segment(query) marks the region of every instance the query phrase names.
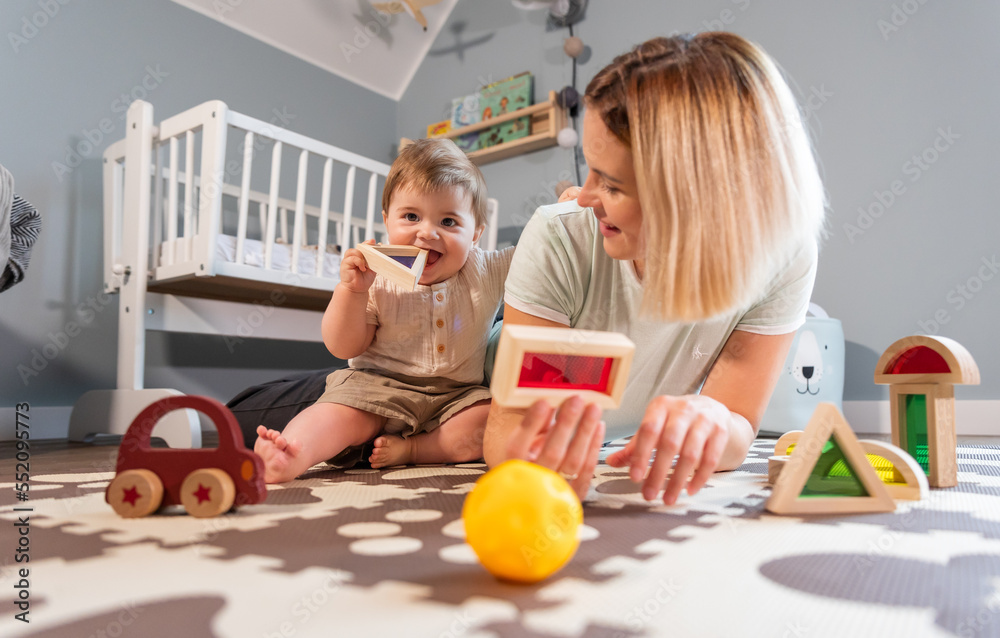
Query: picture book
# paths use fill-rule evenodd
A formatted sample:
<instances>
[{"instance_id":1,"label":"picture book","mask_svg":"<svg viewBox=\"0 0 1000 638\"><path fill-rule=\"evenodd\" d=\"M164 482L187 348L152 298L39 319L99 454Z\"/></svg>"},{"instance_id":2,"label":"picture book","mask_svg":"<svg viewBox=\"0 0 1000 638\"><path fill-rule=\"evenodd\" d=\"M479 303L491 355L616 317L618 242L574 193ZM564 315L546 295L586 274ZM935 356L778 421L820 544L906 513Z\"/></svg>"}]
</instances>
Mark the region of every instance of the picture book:
<instances>
[{"instance_id":1,"label":"picture book","mask_svg":"<svg viewBox=\"0 0 1000 638\"><path fill-rule=\"evenodd\" d=\"M428 125L426 136L428 138L441 136L447 133L451 130L451 120L446 120Z\"/></svg>"},{"instance_id":2,"label":"picture book","mask_svg":"<svg viewBox=\"0 0 1000 638\"><path fill-rule=\"evenodd\" d=\"M533 75L528 71L485 86L481 89L479 95L479 105L482 122L533 104ZM524 137L530 134L530 115L500 124L480 132L478 142L480 148L486 148Z\"/></svg>"},{"instance_id":3,"label":"picture book","mask_svg":"<svg viewBox=\"0 0 1000 638\"><path fill-rule=\"evenodd\" d=\"M480 122L479 94L472 94L453 99L452 104L452 115L450 126L452 130ZM479 149L479 132L474 132L454 138L453 140L459 148L468 153Z\"/></svg>"}]
</instances>

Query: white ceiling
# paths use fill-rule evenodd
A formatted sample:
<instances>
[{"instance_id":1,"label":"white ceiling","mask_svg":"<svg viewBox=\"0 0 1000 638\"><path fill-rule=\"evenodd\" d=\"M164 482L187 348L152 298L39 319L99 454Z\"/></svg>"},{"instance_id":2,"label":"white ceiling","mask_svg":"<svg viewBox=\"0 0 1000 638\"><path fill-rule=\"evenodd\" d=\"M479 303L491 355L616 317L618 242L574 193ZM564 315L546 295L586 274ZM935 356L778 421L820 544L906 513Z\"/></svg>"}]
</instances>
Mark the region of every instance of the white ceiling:
<instances>
[{"instance_id":1,"label":"white ceiling","mask_svg":"<svg viewBox=\"0 0 1000 638\"><path fill-rule=\"evenodd\" d=\"M399 100L458 0L444 0L422 10L428 22L427 32L407 13L389 15L377 13L368 0L173 0L180 4L352 82L395 100Z\"/></svg>"}]
</instances>

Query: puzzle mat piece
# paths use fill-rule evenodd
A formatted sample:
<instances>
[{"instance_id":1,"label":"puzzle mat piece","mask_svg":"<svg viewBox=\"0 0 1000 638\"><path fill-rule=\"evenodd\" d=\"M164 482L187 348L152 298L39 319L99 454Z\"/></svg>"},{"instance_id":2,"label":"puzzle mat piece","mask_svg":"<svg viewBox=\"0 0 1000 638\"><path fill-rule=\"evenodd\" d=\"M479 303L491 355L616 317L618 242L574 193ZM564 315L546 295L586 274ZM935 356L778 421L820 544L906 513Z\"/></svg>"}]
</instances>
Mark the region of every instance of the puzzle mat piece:
<instances>
[{"instance_id":1,"label":"puzzle mat piece","mask_svg":"<svg viewBox=\"0 0 1000 638\"><path fill-rule=\"evenodd\" d=\"M441 634L454 625L472 630L478 624L509 621L518 616L512 605L501 601L472 599L457 607L425 600L426 586L386 581L369 590L354 587L349 573L312 568L292 575L272 570L275 560L249 556L232 561L211 561L190 548L161 549L145 544L112 549L108 554L93 559L68 563L50 559L36 565L37 574L45 576L35 581L34 588L45 591L49 603L28 627L6 615L0 619L0 636L23 636L71 624L82 618L102 618L126 609L136 609L138 621L148 608L156 609L160 602L194 597L198 599L224 597L226 606L214 614L211 629L215 636L299 635L411 635L414 627L427 628L429 636ZM178 613L168 624L171 636L200 635L197 624L187 628L186 616ZM92 582L100 573L101 587L81 587L81 583ZM105 627L101 625L79 635L93 635Z\"/></svg>"},{"instance_id":2,"label":"puzzle mat piece","mask_svg":"<svg viewBox=\"0 0 1000 638\"><path fill-rule=\"evenodd\" d=\"M793 635L824 636L942 636L950 634L933 626L934 610L915 607L896 607L852 602L812 595L780 586L759 573L759 565L791 554L821 551L851 556L866 552L868 543L877 543L883 532L853 524L849 530L769 515L737 525L717 525L699 532L696 550L690 544L656 540L639 547L649 555L643 560L622 556L609 558L594 569L614 576L601 582L563 578L538 595L575 601L572 608L562 606L525 612L523 624L534 632L571 634L587 625L621 626L645 636L772 636ZM926 535L899 533L881 545L877 559L888 556L945 563L957 554L996 554L1000 543L977 538L966 544L967 535ZM904 589L909 585L902 580L893 585Z\"/></svg>"},{"instance_id":3,"label":"puzzle mat piece","mask_svg":"<svg viewBox=\"0 0 1000 638\"><path fill-rule=\"evenodd\" d=\"M851 601L896 606L930 608L935 610L935 623L943 629L960 636L977 635L997 635L1000 631L1000 591L996 586L1000 579L1000 554L978 554L953 557L944 564L908 558L890 556L878 557L877 569L871 557L859 553L854 556L822 553L791 556L774 560L761 565L760 572L769 579L787 587L815 595ZM896 583L907 583L907 587L897 587Z\"/></svg>"},{"instance_id":4,"label":"puzzle mat piece","mask_svg":"<svg viewBox=\"0 0 1000 638\"><path fill-rule=\"evenodd\" d=\"M533 608L540 604L534 594L546 585L524 586L498 581L481 567L464 541L459 512L465 497L457 495L439 495L432 509L415 510L389 505L382 509L359 511L347 523L342 519L286 520L280 527L248 531L232 530L220 533L212 543L226 549L215 558L226 560L260 552L260 547L281 546L283 563L274 569L292 573L314 566L340 568L355 574L353 584L362 587L375 587L386 580L402 580L426 586L430 599L456 605L475 597L486 597L509 601L521 610ZM586 555L583 551L558 577L577 572L584 578L588 575ZM586 529L581 549L598 545L592 541L601 535L592 527Z\"/></svg>"},{"instance_id":5,"label":"puzzle mat piece","mask_svg":"<svg viewBox=\"0 0 1000 638\"><path fill-rule=\"evenodd\" d=\"M480 628L483 635L500 638L555 638L566 635L534 631L526 628L518 622L494 622ZM642 636L646 634L636 633L624 628L601 625L588 625L579 633L573 635L579 638L625 638Z\"/></svg>"},{"instance_id":6,"label":"puzzle mat piece","mask_svg":"<svg viewBox=\"0 0 1000 638\"><path fill-rule=\"evenodd\" d=\"M532 609L540 604L534 592L545 584L532 587L516 586L498 582L477 565L462 541L460 514L465 495L442 492L427 495L415 511L412 503L387 503L383 507L353 512L350 519L338 517L328 519L302 518L283 521L281 527L221 530L210 542L222 550L214 558L227 560L261 552L261 548L282 546L280 571L294 572L316 565L344 569L357 575L354 584L365 587L393 578L431 586L429 598L457 605L471 596L494 597L511 601L520 609ZM667 538L671 530L719 524L717 519L709 523L700 522L701 518L723 510L682 512L660 510L662 520L650 521L650 508L627 506L627 510L589 507L584 511L591 537L582 543L576 558L553 579L569 578L603 580L605 576L591 569L593 565L621 552L637 556L635 548L653 538ZM406 562L405 573L399 570L400 561Z\"/></svg>"},{"instance_id":7,"label":"puzzle mat piece","mask_svg":"<svg viewBox=\"0 0 1000 638\"><path fill-rule=\"evenodd\" d=\"M325 518L336 512L346 513L354 509L379 508L385 501L416 501L438 493L440 489L421 484L421 480L451 486L461 481L469 482L469 472L478 477L480 470L436 466L412 468L393 483L380 482L378 474L347 474L339 470L322 476L269 487L268 500L263 504L247 506L218 517L203 519L187 516L180 507L171 508L168 512L137 519L125 519L117 516L105 501L103 489L64 500L44 499L32 500L32 524L38 527L61 527L64 532L84 535L99 532L107 539L121 544L154 539L166 547L208 542L221 531L236 528L244 530L272 527L289 518ZM11 507L0 507L0 520L17 520ZM286 489L295 489L294 503L284 502L280 495ZM301 505L305 488L310 491L313 502ZM92 475L80 475L85 477L85 482L94 480Z\"/></svg>"},{"instance_id":8,"label":"puzzle mat piece","mask_svg":"<svg viewBox=\"0 0 1000 638\"><path fill-rule=\"evenodd\" d=\"M0 507L31 505L37 500L70 499L104 491L108 482L115 476L114 472L97 472L93 473L46 475L32 476L28 489L29 500L25 502L18 501L14 489L16 483L10 482L0 483Z\"/></svg>"},{"instance_id":9,"label":"puzzle mat piece","mask_svg":"<svg viewBox=\"0 0 1000 638\"><path fill-rule=\"evenodd\" d=\"M705 514L726 515L741 515L746 505L768 497L770 490L763 475L739 470L713 474L704 487L693 497L683 491L674 506L663 505L661 492L654 501L646 501L641 494L641 485L630 481L627 470L601 465L596 468L595 478L586 504L595 507L618 508L629 506L641 507L658 513L685 515L691 507Z\"/></svg>"},{"instance_id":10,"label":"puzzle mat piece","mask_svg":"<svg viewBox=\"0 0 1000 638\"><path fill-rule=\"evenodd\" d=\"M196 638L200 636L213 636L210 629L214 618L225 604L225 598L221 596L183 597L147 603L140 607L122 605L118 608L100 612L59 625L52 625L48 628L27 635L31 638L65 638L69 636L120 636L124 634L154 638L176 635L177 618L182 618L191 630L185 634L186 638ZM35 613L33 621L39 623L38 615Z\"/></svg>"},{"instance_id":11,"label":"puzzle mat piece","mask_svg":"<svg viewBox=\"0 0 1000 638\"><path fill-rule=\"evenodd\" d=\"M661 540L650 540L641 547L648 556L644 559L631 559L619 556L607 556L597 571L612 575L615 566L628 565L618 576L593 581L579 578L561 577L546 585L526 588L514 587L520 592L538 599L533 605L525 606L522 621L528 630L538 635L564 636L599 630L594 628L619 627L633 635L641 629L644 635L664 635L668 628L675 635L686 635L674 628L673 611L659 615L672 598L680 593L674 583L664 579L664 575L704 573L706 565L696 562L686 567L678 558L688 554L700 556L713 555L703 553L704 546L700 544L698 552L685 551L678 555L671 547L681 548L685 545ZM189 572L199 574L197 588L211 590L219 583L224 583L218 591L224 592L231 591L233 583L250 583L248 597L257 601L257 606L248 607L237 615L243 620L249 617L255 620L252 628L258 633L267 628L277 631L281 624L276 621L267 626L268 619L257 612L261 605L280 607L281 596L271 595L294 593L289 587L287 579L272 579L266 572L276 572L289 578L308 573L329 573L325 570L309 567L293 574L282 571L280 561L247 556L222 561L187 549L160 550L152 552L170 566L162 568L170 572L179 570L186 574L189 570L181 565L173 566L179 557L185 560L199 559L200 565L192 566ZM372 606L371 600L378 599L378 609L400 609L397 599L402 596L404 604L433 604L436 580L447 580L449 575L439 572L438 578L422 583L407 586L389 579L380 580L369 587L360 587L368 592L353 605L346 605L347 613L367 615L364 610ZM749 527L770 527L761 522L734 529L719 525L704 531L698 542L703 543L706 537L721 536L725 545L743 546L743 539L736 534L747 535ZM82 563L104 564L115 559L123 559L127 564L149 559L149 554L138 554L130 561L129 547L111 550L112 554L93 561L82 561L64 565L69 568ZM456 612L449 619L450 623L458 622L460 626L467 625L470 630L480 621L488 624L487 619L476 614ZM61 581L84 577L80 575L67 574L65 578L51 566L55 561L48 561L38 566L42 571ZM232 569L218 565L234 564L253 564L255 570L247 574L232 574ZM465 573L476 574L481 581L497 583L476 565ZM286 603L283 608L288 611L285 622L297 623L301 618L292 614L294 603ZM190 594L192 584L190 578L181 577L182 583L177 586L181 593ZM247 633L232 632L221 620L216 629L222 635L251 635ZM354 573L343 587L352 590L359 589L358 574ZM159 597L170 597L165 591L162 596L149 594L143 582L139 587L145 599L153 600ZM373 633L380 626L378 621L364 620L366 633ZM419 519L428 515L411 513L400 517L398 513L392 517L398 520ZM338 622L334 613L324 627L344 627L343 617ZM293 534L275 542L294 545L300 540ZM779 526L793 531L799 528L788 520L777 520ZM626 584L634 586L642 584L638 592L643 596L633 596L629 589L620 590ZM701 584L706 588L716 586L714 580L727 577L721 573ZM779 549L791 545L779 536L771 540ZM750 547L769 542L769 533L764 533L758 542L750 542ZM567 625L567 618L579 618L581 609L593 617L579 619ZM87 614L107 604L106 599L87 608ZM145 572L162 576L158 565L151 565ZM510 623L516 612L510 610L500 623ZM310 591L321 592L316 602L328 602L317 585ZM450 606L461 609L473 603L475 599L469 598L460 605ZM405 629L396 628L397 633L389 635L405 635L415 624ZM211 583L203 583L201 575L212 572ZM408 571L410 566L410 556L398 556L404 561ZM812 546L833 547L825 538L820 543ZM93 573L106 573L107 569L94 567ZM294 623L293 628L302 629L308 636L308 629ZM643 564L648 561L657 563L658 568ZM446 625L432 635L446 631L450 625ZM653 623L658 618L666 628ZM364 569L370 566L363 561L359 567ZM711 591L703 591L701 595L710 597ZM493 604L504 597L501 591ZM572 604L559 604L558 601L572 601ZM661 564L665 553L668 563ZM216 577L217 570L223 572L223 576ZM779 630L770 635L782 635ZM369 510L360 513L369 514L374 512ZM810 532L805 538L814 538ZM297 611L305 614L300 606ZM708 633L726 634L720 631ZM925 550L917 549L918 555ZM108 576L114 577L112 569ZM240 604L244 603L242 592ZM785 629L783 624L776 629ZM712 565L718 564L713 558ZM256 592L264 592L258 597ZM331 544L328 536L327 545Z\"/></svg>"},{"instance_id":12,"label":"puzzle mat piece","mask_svg":"<svg viewBox=\"0 0 1000 638\"><path fill-rule=\"evenodd\" d=\"M660 545L667 544L661 540L649 540L641 544L640 546L643 551L643 555L645 556L647 561L651 556L655 556L658 550L656 548ZM605 570L604 571L596 569L590 571L601 574L601 578L592 578L591 582L587 580L587 575L582 579L578 579L579 581L584 582L589 582L595 586L599 586L601 582L608 580L607 575L609 572ZM728 527L724 525L716 525L714 526L707 526L698 528L700 534L704 534L711 533L715 529L720 527L728 529L733 526ZM609 477L614 478L621 478L621 472L612 468L602 468L602 472L606 470ZM539 591L539 598L547 599L542 595L550 591L559 591L558 588L553 590L546 588L540 588ZM601 564L604 565L610 560L612 561L616 558L613 554L608 560L607 558L608 552L602 549L601 552L607 560L603 560ZM713 477L713 480L717 479L721 480L727 477L737 476L737 473L731 473L727 474L721 474L716 477ZM565 581L567 579L562 578L563 574L562 572L558 578L551 584L554 586ZM557 609L563 606L557 605L545 605L543 604L540 606L549 609ZM589 550L588 543L584 543L583 548ZM464 477L459 480L465 481L468 480L468 477ZM755 481L759 481L760 477L752 477ZM536 611L538 611L539 604L535 602ZM647 514L643 520L649 520L649 515ZM428 596L433 598L433 591L428 594ZM657 536L657 534L654 530L654 532L650 532L653 536ZM757 486L759 488L759 483L752 483L753 486ZM478 566L474 566L479 569L481 574L485 575ZM700 515L704 516L700 512L696 512L695 515ZM595 623L594 626L603 626L598 623ZM372 586L373 589L379 585L376 584ZM457 518L457 509L454 514ZM703 497L700 495L697 499L701 499ZM743 529L740 527L735 527L735 529ZM619 559L623 559L628 557L619 557ZM373 513L371 510L365 513ZM331 519L331 522L335 522L335 519ZM445 545L445 547L451 547L451 545ZM464 484L460 483L457 483L459 486ZM448 527L448 524L445 524L444 527ZM718 485L713 489L718 489ZM582 552L585 550L581 550L581 555L583 555ZM372 509L378 509L377 507L375 508L369 508ZM327 543L329 543L329 539L327 539ZM372 522L379 522L377 521L369 521ZM370 539L363 539L366 540L372 540ZM485 576L489 579L488 575ZM385 509L384 505L382 509ZM442 533L441 536L445 536ZM647 533L646 536L650 536ZM632 559L635 560L640 560L638 559ZM451 483L455 485L456 483ZM648 507L646 509L648 512ZM605 539L607 536L605 534ZM377 538L374 540L378 540ZM700 544L699 549L700 551ZM455 542L451 541L453 543Z\"/></svg>"}]
</instances>

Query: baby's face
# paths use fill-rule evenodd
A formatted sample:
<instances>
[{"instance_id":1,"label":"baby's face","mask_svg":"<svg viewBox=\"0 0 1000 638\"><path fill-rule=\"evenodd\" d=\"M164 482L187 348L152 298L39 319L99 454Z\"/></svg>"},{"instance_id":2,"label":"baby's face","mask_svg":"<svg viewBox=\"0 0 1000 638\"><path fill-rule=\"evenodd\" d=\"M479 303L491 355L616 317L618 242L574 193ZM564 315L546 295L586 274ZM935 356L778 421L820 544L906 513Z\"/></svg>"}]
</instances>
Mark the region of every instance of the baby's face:
<instances>
[{"instance_id":1,"label":"baby's face","mask_svg":"<svg viewBox=\"0 0 1000 638\"><path fill-rule=\"evenodd\" d=\"M429 251L425 267L419 281L420 285L431 285L445 280L453 276L464 266L472 247L484 228L476 226L474 216L471 210L471 197L460 188L447 188L428 193L420 192L407 186L394 192L388 211L383 211L389 242L395 245L412 245Z\"/></svg>"}]
</instances>

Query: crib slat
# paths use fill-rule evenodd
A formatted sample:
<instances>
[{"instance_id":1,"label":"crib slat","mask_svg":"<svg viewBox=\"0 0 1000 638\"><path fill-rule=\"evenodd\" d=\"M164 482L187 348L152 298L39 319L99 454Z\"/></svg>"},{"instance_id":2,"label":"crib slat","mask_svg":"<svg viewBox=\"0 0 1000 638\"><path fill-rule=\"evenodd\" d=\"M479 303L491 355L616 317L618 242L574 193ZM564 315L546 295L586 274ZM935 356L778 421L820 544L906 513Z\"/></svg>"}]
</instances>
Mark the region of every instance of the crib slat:
<instances>
[{"instance_id":1,"label":"crib slat","mask_svg":"<svg viewBox=\"0 0 1000 638\"><path fill-rule=\"evenodd\" d=\"M250 131L245 134L241 187L239 201L239 212L237 234L235 263L241 265L244 261L244 246L246 237L250 194L250 181L253 155L254 133Z\"/></svg>"},{"instance_id":2,"label":"crib slat","mask_svg":"<svg viewBox=\"0 0 1000 638\"><path fill-rule=\"evenodd\" d=\"M345 199L343 213L343 234L341 238L341 254L343 255L347 250L353 246L351 239L351 218L353 203L354 187L356 171L356 167L352 165L348 170L346 181Z\"/></svg>"},{"instance_id":3,"label":"crib slat","mask_svg":"<svg viewBox=\"0 0 1000 638\"><path fill-rule=\"evenodd\" d=\"M374 220L376 191L378 175L377 173L371 173L369 181L368 198L366 216L366 224L365 241L374 237Z\"/></svg>"},{"instance_id":4,"label":"crib slat","mask_svg":"<svg viewBox=\"0 0 1000 638\"><path fill-rule=\"evenodd\" d=\"M325 255L326 251L328 227L329 205L332 177L332 169L333 159L328 157L324 165L322 190L321 195L316 266L315 274L320 277L324 276Z\"/></svg>"},{"instance_id":5,"label":"crib slat","mask_svg":"<svg viewBox=\"0 0 1000 638\"><path fill-rule=\"evenodd\" d=\"M154 169L153 220L153 244L154 248L161 248L164 228L163 227L163 189L162 166L162 146L158 141L154 141L153 148L153 152L155 157L154 164ZM154 262L154 268L159 264Z\"/></svg>"},{"instance_id":6,"label":"crib slat","mask_svg":"<svg viewBox=\"0 0 1000 638\"><path fill-rule=\"evenodd\" d=\"M305 195L308 159L308 151L302 150L299 158L297 186L291 257L291 273L299 273L298 262L300 246L304 244L304 227L305 223L304 216Z\"/></svg>"},{"instance_id":7,"label":"crib slat","mask_svg":"<svg viewBox=\"0 0 1000 638\"><path fill-rule=\"evenodd\" d=\"M194 192L195 188L194 177L194 134L192 130L186 131L185 186L184 215L183 236L185 240L183 244L182 257L184 261L188 260L190 256L187 246L194 234L193 217L194 212L193 207Z\"/></svg>"},{"instance_id":8,"label":"crib slat","mask_svg":"<svg viewBox=\"0 0 1000 638\"><path fill-rule=\"evenodd\" d=\"M265 254L264 269L271 269L273 248L277 221L277 208L281 158L282 148L282 142L276 140L272 154L271 175L269 197L267 223L267 227L265 235Z\"/></svg>"},{"instance_id":9,"label":"crib slat","mask_svg":"<svg viewBox=\"0 0 1000 638\"><path fill-rule=\"evenodd\" d=\"M178 146L176 137L171 137L169 147L169 174L168 197L168 240L172 241L177 239L178 195Z\"/></svg>"},{"instance_id":10,"label":"crib slat","mask_svg":"<svg viewBox=\"0 0 1000 638\"><path fill-rule=\"evenodd\" d=\"M288 238L288 225L287 208L283 207L279 207L278 211L279 213L279 228L280 232L279 235L282 242L286 244L289 243Z\"/></svg>"}]
</instances>

